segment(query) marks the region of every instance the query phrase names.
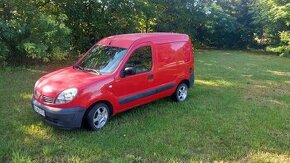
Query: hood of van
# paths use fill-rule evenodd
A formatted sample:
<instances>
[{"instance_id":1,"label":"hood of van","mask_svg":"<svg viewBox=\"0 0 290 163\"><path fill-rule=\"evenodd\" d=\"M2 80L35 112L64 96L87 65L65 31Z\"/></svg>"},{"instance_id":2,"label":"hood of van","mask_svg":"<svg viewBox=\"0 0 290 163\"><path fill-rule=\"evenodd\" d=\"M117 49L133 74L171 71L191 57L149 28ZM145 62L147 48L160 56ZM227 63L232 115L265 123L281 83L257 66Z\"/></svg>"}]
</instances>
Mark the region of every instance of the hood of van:
<instances>
[{"instance_id":1,"label":"hood of van","mask_svg":"<svg viewBox=\"0 0 290 163\"><path fill-rule=\"evenodd\" d=\"M52 97L56 97L59 93L66 89L73 88L75 88L80 89L93 83L103 79L106 77L102 75L98 75L90 73L75 69L71 66L72 67L67 67L47 74L39 79L35 85L35 88L40 94Z\"/></svg>"}]
</instances>

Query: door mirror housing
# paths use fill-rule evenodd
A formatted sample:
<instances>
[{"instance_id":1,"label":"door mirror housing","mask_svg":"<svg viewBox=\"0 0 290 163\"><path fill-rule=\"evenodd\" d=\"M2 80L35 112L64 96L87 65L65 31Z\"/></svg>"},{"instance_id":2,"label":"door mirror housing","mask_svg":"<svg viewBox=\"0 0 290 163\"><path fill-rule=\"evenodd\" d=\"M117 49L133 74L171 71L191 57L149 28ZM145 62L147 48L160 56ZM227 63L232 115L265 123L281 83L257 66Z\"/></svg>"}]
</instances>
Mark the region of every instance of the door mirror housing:
<instances>
[{"instance_id":1,"label":"door mirror housing","mask_svg":"<svg viewBox=\"0 0 290 163\"><path fill-rule=\"evenodd\" d=\"M125 67L123 73L122 72L122 77L133 75L137 74L136 73L136 67L132 66L128 67Z\"/></svg>"}]
</instances>

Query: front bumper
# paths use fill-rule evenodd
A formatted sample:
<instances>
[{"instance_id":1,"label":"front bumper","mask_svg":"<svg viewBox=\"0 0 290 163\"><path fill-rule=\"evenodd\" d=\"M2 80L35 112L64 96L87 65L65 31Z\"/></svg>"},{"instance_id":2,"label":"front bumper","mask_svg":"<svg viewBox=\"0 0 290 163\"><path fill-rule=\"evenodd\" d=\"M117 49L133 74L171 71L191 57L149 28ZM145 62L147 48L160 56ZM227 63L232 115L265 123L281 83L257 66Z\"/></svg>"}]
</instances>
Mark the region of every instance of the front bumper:
<instances>
[{"instance_id":1,"label":"front bumper","mask_svg":"<svg viewBox=\"0 0 290 163\"><path fill-rule=\"evenodd\" d=\"M85 109L80 107L66 108L65 109L52 107L48 106L45 105L40 103L33 98L32 101L32 107L33 109L35 105L36 106L41 109L44 110L45 114L45 116L43 116L38 113L37 114L41 117L48 123L55 126L62 128L69 129L76 128L80 128L82 124L83 117L85 113L86 110ZM33 110L36 112L34 109Z\"/></svg>"}]
</instances>

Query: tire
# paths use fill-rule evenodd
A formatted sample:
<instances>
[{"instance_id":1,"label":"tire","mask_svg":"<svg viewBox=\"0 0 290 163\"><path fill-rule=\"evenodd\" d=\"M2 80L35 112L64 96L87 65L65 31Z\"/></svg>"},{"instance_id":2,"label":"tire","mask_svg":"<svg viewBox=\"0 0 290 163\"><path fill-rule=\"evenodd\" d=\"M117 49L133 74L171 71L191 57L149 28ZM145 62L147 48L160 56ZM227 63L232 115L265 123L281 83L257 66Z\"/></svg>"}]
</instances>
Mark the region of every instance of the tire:
<instances>
[{"instance_id":1,"label":"tire","mask_svg":"<svg viewBox=\"0 0 290 163\"><path fill-rule=\"evenodd\" d=\"M86 116L86 120L88 129L92 130L93 131L97 131L101 129L105 126L109 119L111 111L110 107L106 104L104 103L97 103L90 109Z\"/></svg>"},{"instance_id":2,"label":"tire","mask_svg":"<svg viewBox=\"0 0 290 163\"><path fill-rule=\"evenodd\" d=\"M174 94L173 95L173 99L178 102L182 102L185 101L188 95L188 85L184 83L180 83L177 88Z\"/></svg>"}]
</instances>

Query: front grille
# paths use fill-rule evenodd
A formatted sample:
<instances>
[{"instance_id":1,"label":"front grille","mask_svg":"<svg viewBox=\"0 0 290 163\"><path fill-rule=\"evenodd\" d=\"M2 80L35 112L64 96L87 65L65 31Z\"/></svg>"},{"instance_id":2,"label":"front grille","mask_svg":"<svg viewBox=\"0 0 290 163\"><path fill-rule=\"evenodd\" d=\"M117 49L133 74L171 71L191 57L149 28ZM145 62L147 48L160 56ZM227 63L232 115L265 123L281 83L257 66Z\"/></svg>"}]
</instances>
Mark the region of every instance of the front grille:
<instances>
[{"instance_id":1,"label":"front grille","mask_svg":"<svg viewBox=\"0 0 290 163\"><path fill-rule=\"evenodd\" d=\"M47 103L54 103L54 98L53 98L46 96L43 95L43 101Z\"/></svg>"}]
</instances>

